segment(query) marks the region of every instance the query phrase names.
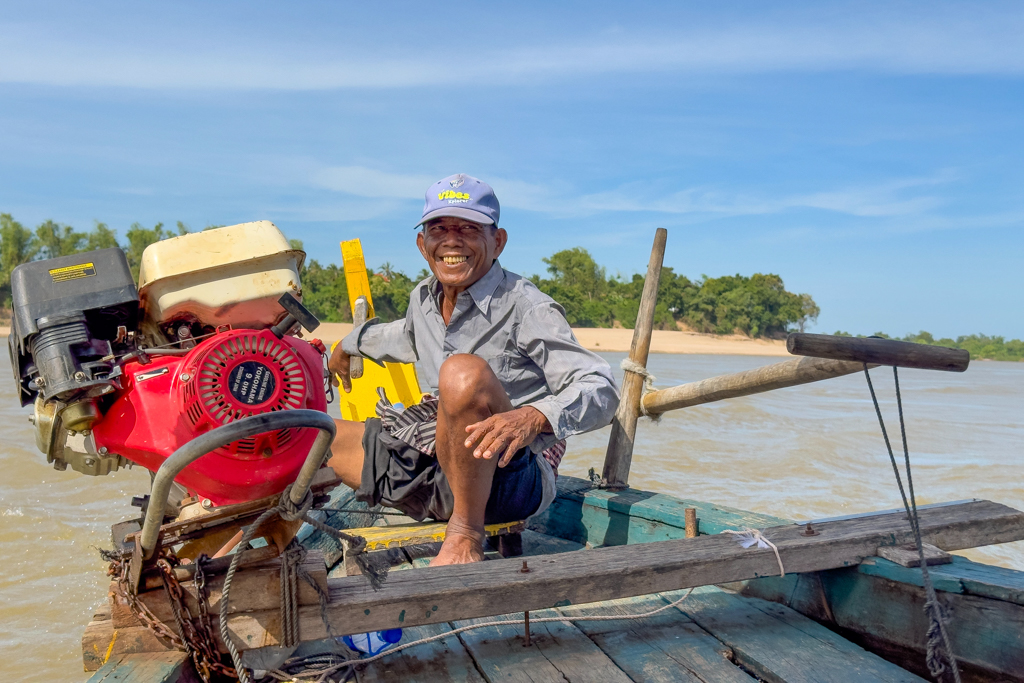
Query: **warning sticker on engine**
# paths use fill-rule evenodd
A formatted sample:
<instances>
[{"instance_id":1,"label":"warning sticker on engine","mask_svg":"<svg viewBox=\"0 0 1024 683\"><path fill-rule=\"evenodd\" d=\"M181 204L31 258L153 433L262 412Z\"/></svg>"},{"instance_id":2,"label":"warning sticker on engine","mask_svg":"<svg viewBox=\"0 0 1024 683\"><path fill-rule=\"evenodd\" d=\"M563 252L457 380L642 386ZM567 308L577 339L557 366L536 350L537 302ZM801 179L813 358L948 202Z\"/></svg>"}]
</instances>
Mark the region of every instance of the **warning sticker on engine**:
<instances>
[{"instance_id":1,"label":"warning sticker on engine","mask_svg":"<svg viewBox=\"0 0 1024 683\"><path fill-rule=\"evenodd\" d=\"M247 405L258 405L271 399L276 385L274 377L269 367L256 361L246 361L235 367L230 373L228 378L229 390L234 398Z\"/></svg>"},{"instance_id":2,"label":"warning sticker on engine","mask_svg":"<svg viewBox=\"0 0 1024 683\"><path fill-rule=\"evenodd\" d=\"M90 262L61 268L52 269L48 271L53 283L57 283L96 275L96 271L94 263Z\"/></svg>"}]
</instances>

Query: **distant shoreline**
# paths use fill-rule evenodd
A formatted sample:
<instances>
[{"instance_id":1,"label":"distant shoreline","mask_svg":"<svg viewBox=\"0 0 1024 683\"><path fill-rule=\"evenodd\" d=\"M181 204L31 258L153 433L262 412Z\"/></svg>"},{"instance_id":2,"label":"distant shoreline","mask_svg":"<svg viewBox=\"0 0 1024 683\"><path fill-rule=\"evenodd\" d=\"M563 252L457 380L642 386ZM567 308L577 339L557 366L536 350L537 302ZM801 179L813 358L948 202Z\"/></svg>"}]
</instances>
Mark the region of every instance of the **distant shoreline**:
<instances>
[{"instance_id":1,"label":"distant shoreline","mask_svg":"<svg viewBox=\"0 0 1024 683\"><path fill-rule=\"evenodd\" d=\"M688 332L655 330L652 336L651 353L680 354L778 356L789 356L784 340L751 339L737 335L713 335ZM634 330L618 328L573 328L573 332L584 347L593 351L616 352L629 352ZM327 342L338 341L352 330L352 323L322 323L312 336Z\"/></svg>"},{"instance_id":2,"label":"distant shoreline","mask_svg":"<svg viewBox=\"0 0 1024 683\"><path fill-rule=\"evenodd\" d=\"M651 353L725 355L777 356L788 356L784 340L749 339L738 335L712 335L687 332L654 330L652 338ZM573 332L582 345L589 350L609 352L629 352L634 330L617 328L573 328ZM342 339L352 328L352 323L322 323L311 337L319 338L328 344ZM10 336L10 327L0 327L0 336Z\"/></svg>"}]
</instances>

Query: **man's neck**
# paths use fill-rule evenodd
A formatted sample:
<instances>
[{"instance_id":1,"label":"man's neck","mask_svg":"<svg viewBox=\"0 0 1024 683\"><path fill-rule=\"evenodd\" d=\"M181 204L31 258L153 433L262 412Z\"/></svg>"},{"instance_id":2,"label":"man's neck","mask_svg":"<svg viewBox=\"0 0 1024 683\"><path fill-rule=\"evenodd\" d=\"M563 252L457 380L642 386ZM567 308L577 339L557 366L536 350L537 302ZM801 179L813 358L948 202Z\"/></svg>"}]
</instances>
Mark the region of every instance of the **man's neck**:
<instances>
[{"instance_id":1,"label":"man's neck","mask_svg":"<svg viewBox=\"0 0 1024 683\"><path fill-rule=\"evenodd\" d=\"M448 325L454 311L459 294L468 289L468 287L450 287L442 284L442 298L440 304L442 318L445 324Z\"/></svg>"}]
</instances>

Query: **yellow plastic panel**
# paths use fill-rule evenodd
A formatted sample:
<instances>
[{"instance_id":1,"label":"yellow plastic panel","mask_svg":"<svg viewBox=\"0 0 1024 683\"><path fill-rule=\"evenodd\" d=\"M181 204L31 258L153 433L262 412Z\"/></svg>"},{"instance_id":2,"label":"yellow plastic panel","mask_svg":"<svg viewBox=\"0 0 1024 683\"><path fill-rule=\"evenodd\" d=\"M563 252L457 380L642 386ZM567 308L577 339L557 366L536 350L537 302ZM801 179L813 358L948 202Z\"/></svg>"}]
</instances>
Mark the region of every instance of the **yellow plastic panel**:
<instances>
[{"instance_id":1,"label":"yellow plastic panel","mask_svg":"<svg viewBox=\"0 0 1024 683\"><path fill-rule=\"evenodd\" d=\"M341 386L336 390L339 400L342 418L346 420L363 421L370 417L375 417L375 407L379 398L376 392L377 387L383 387L388 398L393 404L400 403L406 407L419 403L422 397L414 365L401 363L386 363L384 368L365 358L362 378L352 380L352 391L346 394Z\"/></svg>"},{"instance_id":2,"label":"yellow plastic panel","mask_svg":"<svg viewBox=\"0 0 1024 683\"><path fill-rule=\"evenodd\" d=\"M419 403L423 395L418 383L414 364L386 363L384 368L369 359L363 361L363 374L361 378L352 380L352 389L349 394L339 387L337 391L342 419L354 421L362 421L375 416L375 407L379 398L376 391L377 387L383 387L388 398L394 404L400 403L406 407ZM351 310L355 310L355 300L360 296L365 296L368 304L368 318L375 316L363 253L359 239L340 242Z\"/></svg>"}]
</instances>

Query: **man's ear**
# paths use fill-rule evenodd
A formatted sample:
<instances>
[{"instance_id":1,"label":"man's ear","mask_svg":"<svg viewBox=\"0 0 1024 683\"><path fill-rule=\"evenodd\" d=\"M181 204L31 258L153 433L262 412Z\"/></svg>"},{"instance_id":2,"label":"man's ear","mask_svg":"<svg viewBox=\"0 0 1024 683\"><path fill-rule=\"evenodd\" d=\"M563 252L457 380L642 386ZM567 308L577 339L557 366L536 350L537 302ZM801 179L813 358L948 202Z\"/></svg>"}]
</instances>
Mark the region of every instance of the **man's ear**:
<instances>
[{"instance_id":1,"label":"man's ear","mask_svg":"<svg viewBox=\"0 0 1024 683\"><path fill-rule=\"evenodd\" d=\"M417 232L416 241L417 246L421 254L429 263L430 260L425 250L425 239L424 234L422 230Z\"/></svg>"},{"instance_id":2,"label":"man's ear","mask_svg":"<svg viewBox=\"0 0 1024 683\"><path fill-rule=\"evenodd\" d=\"M502 228L497 228L494 235L495 243L494 259L497 259L502 252L507 242L508 236L506 231Z\"/></svg>"}]
</instances>

